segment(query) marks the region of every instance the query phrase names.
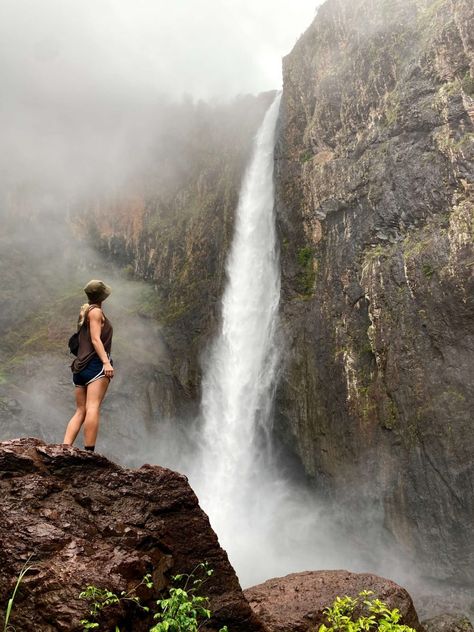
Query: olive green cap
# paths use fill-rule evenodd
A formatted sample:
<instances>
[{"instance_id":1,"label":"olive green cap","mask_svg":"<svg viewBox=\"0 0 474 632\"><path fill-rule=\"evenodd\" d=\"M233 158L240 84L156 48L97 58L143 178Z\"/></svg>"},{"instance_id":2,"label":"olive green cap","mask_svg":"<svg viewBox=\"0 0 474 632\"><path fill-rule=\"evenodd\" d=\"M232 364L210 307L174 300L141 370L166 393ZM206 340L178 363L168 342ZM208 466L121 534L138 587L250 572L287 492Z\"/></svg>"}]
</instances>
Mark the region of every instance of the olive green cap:
<instances>
[{"instance_id":1,"label":"olive green cap","mask_svg":"<svg viewBox=\"0 0 474 632\"><path fill-rule=\"evenodd\" d=\"M102 281L100 280L90 280L84 288L84 291L89 299L90 300L100 302L104 301L111 293L111 288Z\"/></svg>"}]
</instances>

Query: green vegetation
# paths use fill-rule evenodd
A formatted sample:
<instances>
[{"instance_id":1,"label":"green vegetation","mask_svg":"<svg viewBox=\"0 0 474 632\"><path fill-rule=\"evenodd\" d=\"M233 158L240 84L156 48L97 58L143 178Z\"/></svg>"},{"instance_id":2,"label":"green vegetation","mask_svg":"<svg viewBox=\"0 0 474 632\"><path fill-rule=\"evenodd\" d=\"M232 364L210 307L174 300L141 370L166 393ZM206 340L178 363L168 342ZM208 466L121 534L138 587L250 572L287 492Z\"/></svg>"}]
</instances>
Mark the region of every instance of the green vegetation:
<instances>
[{"instance_id":1,"label":"green vegetation","mask_svg":"<svg viewBox=\"0 0 474 632\"><path fill-rule=\"evenodd\" d=\"M76 322L78 309L77 292L76 288L72 289L68 284L55 290L51 290L49 300L45 298L43 303L20 311L14 325L6 328L0 335L0 384L11 381L12 376L17 368L24 364L26 360L37 354L46 352L60 353L65 351L67 339L72 333L71 327ZM53 329L50 324L56 321L56 325Z\"/></svg>"},{"instance_id":2,"label":"green vegetation","mask_svg":"<svg viewBox=\"0 0 474 632\"><path fill-rule=\"evenodd\" d=\"M9 632L9 630L15 630L15 628L9 623L14 602L16 595L24 577L28 572L34 568L34 565L30 563L32 555L30 556L23 566L17 579L12 595L9 600L7 606L4 625L3 632Z\"/></svg>"},{"instance_id":3,"label":"green vegetation","mask_svg":"<svg viewBox=\"0 0 474 632\"><path fill-rule=\"evenodd\" d=\"M141 582L130 591L123 591L118 595L109 590L90 585L84 591L80 593L79 598L86 600L90 602L90 608L89 615L94 621L87 619L80 620L84 630L99 629L99 624L95 619L99 618L101 611L109 607L129 602L133 603L146 612L150 611L148 607L141 605L139 598L136 593L139 588L144 585L148 588L154 587L150 575L146 575Z\"/></svg>"},{"instance_id":4,"label":"green vegetation","mask_svg":"<svg viewBox=\"0 0 474 632\"><path fill-rule=\"evenodd\" d=\"M382 257L388 256L391 252L389 244L380 244L380 243L371 247L363 251L362 272L363 276L372 269L372 265L378 263Z\"/></svg>"},{"instance_id":5,"label":"green vegetation","mask_svg":"<svg viewBox=\"0 0 474 632\"><path fill-rule=\"evenodd\" d=\"M429 247L429 237L421 238L425 235L417 233L409 233L405 238L403 242L403 251L405 259L410 259L416 257Z\"/></svg>"},{"instance_id":6,"label":"green vegetation","mask_svg":"<svg viewBox=\"0 0 474 632\"><path fill-rule=\"evenodd\" d=\"M298 263L303 267L305 267L311 263L312 261L313 254L311 248L307 247L303 247L298 251L297 255Z\"/></svg>"},{"instance_id":7,"label":"green vegetation","mask_svg":"<svg viewBox=\"0 0 474 632\"><path fill-rule=\"evenodd\" d=\"M393 399L390 399L384 409L385 415L381 425L385 428L391 430L395 428L397 422L398 416L398 411L397 406Z\"/></svg>"},{"instance_id":8,"label":"green vegetation","mask_svg":"<svg viewBox=\"0 0 474 632\"><path fill-rule=\"evenodd\" d=\"M386 105L384 113L385 117L385 121L388 126L392 126L396 124L399 118L401 111L400 95L394 90L390 95L389 99L387 99Z\"/></svg>"},{"instance_id":9,"label":"green vegetation","mask_svg":"<svg viewBox=\"0 0 474 632\"><path fill-rule=\"evenodd\" d=\"M365 259L369 262L378 260L379 258L385 254L386 248L381 244L377 244L379 245L374 246L368 250L365 251Z\"/></svg>"},{"instance_id":10,"label":"green vegetation","mask_svg":"<svg viewBox=\"0 0 474 632\"><path fill-rule=\"evenodd\" d=\"M429 263L424 263L422 266L422 271L425 277L429 279L433 276L435 272L435 268Z\"/></svg>"},{"instance_id":11,"label":"green vegetation","mask_svg":"<svg viewBox=\"0 0 474 632\"><path fill-rule=\"evenodd\" d=\"M313 250L309 247L303 247L298 250L297 255L297 259L298 263L302 269L298 279L298 291L304 296L309 297L313 295L314 291L314 286L316 275L316 273Z\"/></svg>"},{"instance_id":12,"label":"green vegetation","mask_svg":"<svg viewBox=\"0 0 474 632\"><path fill-rule=\"evenodd\" d=\"M160 298L158 293L152 285L147 285L141 291L138 299L137 312L140 315L152 318L156 318L161 306Z\"/></svg>"},{"instance_id":13,"label":"green vegetation","mask_svg":"<svg viewBox=\"0 0 474 632\"><path fill-rule=\"evenodd\" d=\"M300 153L300 161L303 163L307 162L312 159L314 155L312 151L308 149Z\"/></svg>"},{"instance_id":14,"label":"green vegetation","mask_svg":"<svg viewBox=\"0 0 474 632\"><path fill-rule=\"evenodd\" d=\"M431 24L429 23L435 20L435 19L446 4L448 0L436 0L434 3L420 11L418 15L418 19L420 23L420 27L426 28ZM429 30L427 34L431 34Z\"/></svg>"},{"instance_id":15,"label":"green vegetation","mask_svg":"<svg viewBox=\"0 0 474 632\"><path fill-rule=\"evenodd\" d=\"M357 386L358 403L362 421L366 423L370 422L374 417L376 411L376 407L375 403L372 398L372 389L370 384L365 386Z\"/></svg>"},{"instance_id":16,"label":"green vegetation","mask_svg":"<svg viewBox=\"0 0 474 632\"><path fill-rule=\"evenodd\" d=\"M122 272L126 279L131 280L135 279L135 269L133 265L134 264L129 263L122 268Z\"/></svg>"},{"instance_id":17,"label":"green vegetation","mask_svg":"<svg viewBox=\"0 0 474 632\"><path fill-rule=\"evenodd\" d=\"M465 93L470 96L474 96L474 79L470 74L468 71L461 82L462 88Z\"/></svg>"},{"instance_id":18,"label":"green vegetation","mask_svg":"<svg viewBox=\"0 0 474 632\"><path fill-rule=\"evenodd\" d=\"M455 388L451 386L446 389L439 394L439 399L443 401L444 400L450 401L459 404L466 402L466 397L464 393L459 391Z\"/></svg>"},{"instance_id":19,"label":"green vegetation","mask_svg":"<svg viewBox=\"0 0 474 632\"><path fill-rule=\"evenodd\" d=\"M169 597L156 600L157 610L153 615L153 619L157 622L150 628L150 632L198 632L204 622L210 619L209 599L198 594L206 580L214 573L207 563L201 563L189 574L182 574L176 575L172 578L173 584L169 590ZM145 612L150 612L150 608L142 605L137 594L137 589L143 586L149 589L153 589L153 582L149 573L135 588L127 592L123 591L118 595L108 590L89 585L79 596L90 602L89 618L81 621L84 630L100 630L100 625L97 620L104 609L131 602ZM229 632L226 625L218 632ZM120 632L120 628L116 625L115 632ZM196 577L197 572L202 577Z\"/></svg>"},{"instance_id":20,"label":"green vegetation","mask_svg":"<svg viewBox=\"0 0 474 632\"><path fill-rule=\"evenodd\" d=\"M443 84L439 90L439 94L442 96L448 96L456 94L460 92L462 85L458 78L456 78L451 81L447 81L447 82Z\"/></svg>"},{"instance_id":21,"label":"green vegetation","mask_svg":"<svg viewBox=\"0 0 474 632\"><path fill-rule=\"evenodd\" d=\"M370 598L373 593L369 591L361 591L357 597L337 597L332 606L324 609L329 627L322 623L318 632L367 632L371 630L382 632L415 632L413 628L399 623L402 613L396 608L391 610L384 602L378 599Z\"/></svg>"}]
</instances>

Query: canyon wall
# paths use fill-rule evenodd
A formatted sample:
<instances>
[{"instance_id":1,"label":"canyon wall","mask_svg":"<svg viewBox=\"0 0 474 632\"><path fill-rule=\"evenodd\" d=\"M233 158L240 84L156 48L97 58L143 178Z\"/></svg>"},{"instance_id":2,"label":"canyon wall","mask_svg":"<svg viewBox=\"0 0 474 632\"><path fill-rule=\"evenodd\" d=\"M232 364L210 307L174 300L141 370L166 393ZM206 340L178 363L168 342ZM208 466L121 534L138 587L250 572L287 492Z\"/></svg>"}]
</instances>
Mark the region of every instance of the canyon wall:
<instances>
[{"instance_id":1,"label":"canyon wall","mask_svg":"<svg viewBox=\"0 0 474 632\"><path fill-rule=\"evenodd\" d=\"M471 530L474 514L474 474L472 429L474 356L473 239L474 6L470 0L328 0L284 62L284 84L276 162L277 207L282 266L282 324L286 358L277 398L276 437L298 456L317 486L356 514L355 522L377 512L382 515L388 538L403 543L403 549L420 562L424 574L461 583L474 581Z\"/></svg>"},{"instance_id":2,"label":"canyon wall","mask_svg":"<svg viewBox=\"0 0 474 632\"><path fill-rule=\"evenodd\" d=\"M201 104L176 107L172 129L167 129L156 139L157 155L127 187L94 202L81 217L87 234L99 251L121 265L128 277L148 281L150 289L147 304L143 306L148 315L159 321L171 361L171 371L177 391L171 398L186 399L189 415L196 414L199 400L201 372L200 356L216 329L225 279L225 261L232 236L234 215L244 171L249 160L253 138L274 95L272 91L261 95L240 97L231 103L214 106ZM155 401L161 400L164 394L160 388Z\"/></svg>"}]
</instances>

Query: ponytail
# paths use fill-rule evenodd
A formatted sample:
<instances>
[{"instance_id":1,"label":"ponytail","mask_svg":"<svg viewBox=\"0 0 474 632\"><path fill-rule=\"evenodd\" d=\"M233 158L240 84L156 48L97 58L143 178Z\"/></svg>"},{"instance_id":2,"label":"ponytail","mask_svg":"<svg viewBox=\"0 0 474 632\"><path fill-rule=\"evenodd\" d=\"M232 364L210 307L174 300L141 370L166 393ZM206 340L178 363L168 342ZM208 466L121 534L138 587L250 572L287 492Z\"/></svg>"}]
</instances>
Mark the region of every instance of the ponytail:
<instances>
[{"instance_id":1,"label":"ponytail","mask_svg":"<svg viewBox=\"0 0 474 632\"><path fill-rule=\"evenodd\" d=\"M88 313L88 309L91 305L88 303L84 303L81 307L80 309L77 326L79 331L83 324L84 324L86 315Z\"/></svg>"}]
</instances>

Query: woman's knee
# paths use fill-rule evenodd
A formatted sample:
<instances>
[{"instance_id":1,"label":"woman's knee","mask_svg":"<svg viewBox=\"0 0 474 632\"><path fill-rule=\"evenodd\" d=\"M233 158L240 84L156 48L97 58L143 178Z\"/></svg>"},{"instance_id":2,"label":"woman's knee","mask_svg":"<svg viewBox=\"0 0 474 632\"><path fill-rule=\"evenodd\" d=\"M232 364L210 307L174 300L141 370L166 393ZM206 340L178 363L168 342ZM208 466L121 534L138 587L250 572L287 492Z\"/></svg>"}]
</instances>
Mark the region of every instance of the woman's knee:
<instances>
[{"instance_id":1,"label":"woman's knee","mask_svg":"<svg viewBox=\"0 0 474 632\"><path fill-rule=\"evenodd\" d=\"M83 421L86 415L86 407L85 405L83 406L77 406L76 409L76 415Z\"/></svg>"},{"instance_id":2,"label":"woman's knee","mask_svg":"<svg viewBox=\"0 0 474 632\"><path fill-rule=\"evenodd\" d=\"M86 404L85 411L85 417L89 417L91 416L98 415L99 413L100 408L100 404L97 404L96 402L93 402Z\"/></svg>"}]
</instances>

